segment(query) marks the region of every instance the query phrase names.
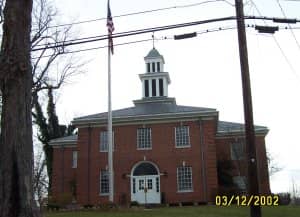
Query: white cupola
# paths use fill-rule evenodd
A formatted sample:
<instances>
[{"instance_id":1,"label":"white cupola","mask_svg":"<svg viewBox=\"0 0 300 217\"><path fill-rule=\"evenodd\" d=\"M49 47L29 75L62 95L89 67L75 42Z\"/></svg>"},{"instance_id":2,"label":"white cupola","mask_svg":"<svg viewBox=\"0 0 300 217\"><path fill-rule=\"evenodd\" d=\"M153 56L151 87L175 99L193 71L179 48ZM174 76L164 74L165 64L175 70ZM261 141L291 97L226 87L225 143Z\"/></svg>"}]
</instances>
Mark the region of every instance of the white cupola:
<instances>
[{"instance_id":1,"label":"white cupola","mask_svg":"<svg viewBox=\"0 0 300 217\"><path fill-rule=\"evenodd\" d=\"M146 71L144 74L140 74L139 76L141 80L142 84L142 92L143 98L156 97L168 97L168 86L170 83L170 79L169 74L168 72L164 72L164 59L162 55L154 48L146 55L148 56L144 57L145 63L145 67Z\"/></svg>"}]
</instances>

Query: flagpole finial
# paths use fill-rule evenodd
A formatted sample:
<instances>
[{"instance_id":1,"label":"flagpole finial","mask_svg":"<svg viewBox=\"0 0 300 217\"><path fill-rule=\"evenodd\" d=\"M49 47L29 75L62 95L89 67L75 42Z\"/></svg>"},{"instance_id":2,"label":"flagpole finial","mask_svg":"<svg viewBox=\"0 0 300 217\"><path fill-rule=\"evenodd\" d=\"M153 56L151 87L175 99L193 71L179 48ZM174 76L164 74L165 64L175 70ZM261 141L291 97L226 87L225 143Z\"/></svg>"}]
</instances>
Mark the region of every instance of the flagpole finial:
<instances>
[{"instance_id":1,"label":"flagpole finial","mask_svg":"<svg viewBox=\"0 0 300 217\"><path fill-rule=\"evenodd\" d=\"M155 42L154 33L153 31L152 38L153 48L155 48Z\"/></svg>"}]
</instances>

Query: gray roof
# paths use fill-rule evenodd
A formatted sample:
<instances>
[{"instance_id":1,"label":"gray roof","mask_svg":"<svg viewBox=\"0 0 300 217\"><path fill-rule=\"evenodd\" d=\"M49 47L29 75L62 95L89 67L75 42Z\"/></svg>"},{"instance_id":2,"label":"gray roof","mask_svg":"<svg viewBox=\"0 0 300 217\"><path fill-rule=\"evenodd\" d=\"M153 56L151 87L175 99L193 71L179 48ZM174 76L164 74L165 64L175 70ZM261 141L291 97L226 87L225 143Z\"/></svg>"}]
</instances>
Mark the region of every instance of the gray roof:
<instances>
[{"instance_id":1,"label":"gray roof","mask_svg":"<svg viewBox=\"0 0 300 217\"><path fill-rule=\"evenodd\" d=\"M244 124L231 122L219 121L218 123L218 127L217 132L219 135L224 134L242 133L244 133L245 129L245 125ZM268 128L267 127L255 125L254 128L256 133L266 133L268 132Z\"/></svg>"},{"instance_id":2,"label":"gray roof","mask_svg":"<svg viewBox=\"0 0 300 217\"><path fill-rule=\"evenodd\" d=\"M179 116L183 115L207 113L215 113L211 115L215 115L217 113L216 109L199 107L195 107L187 106L177 105L174 98L161 97L153 99L153 98L134 101L135 106L127 108L112 111L113 120L122 119L133 120L142 119L161 118L173 116L173 118ZM107 116L107 112L103 112L105 113L100 113L81 117L75 118L73 122L76 126L76 123L97 120L105 120L106 122Z\"/></svg>"},{"instance_id":3,"label":"gray roof","mask_svg":"<svg viewBox=\"0 0 300 217\"><path fill-rule=\"evenodd\" d=\"M162 56L154 47L153 49L149 51L149 52L145 58L153 58L162 57Z\"/></svg>"},{"instance_id":4,"label":"gray roof","mask_svg":"<svg viewBox=\"0 0 300 217\"><path fill-rule=\"evenodd\" d=\"M77 144L77 140L78 136L76 135L72 135L70 136L62 137L55 139L51 140L49 144L54 146L57 145L63 145L63 144L67 145L71 145L75 144L75 145Z\"/></svg>"},{"instance_id":5,"label":"gray roof","mask_svg":"<svg viewBox=\"0 0 300 217\"><path fill-rule=\"evenodd\" d=\"M227 122L223 121L219 121L218 124L217 135L221 136L228 135L232 135L239 134L239 135L244 133L244 124L239 123ZM51 140L50 145L54 146L59 145L77 145L77 135L70 135L72 136L63 137ZM266 134L268 132L268 128L263 126L255 126L255 132L258 133ZM196 107L189 107L179 106L179 108L198 108ZM92 117L92 115L90 116L84 116L87 117ZM101 114L96 114L96 116L99 115ZM122 110L117 110L120 111ZM105 113L100 113L103 114Z\"/></svg>"}]
</instances>

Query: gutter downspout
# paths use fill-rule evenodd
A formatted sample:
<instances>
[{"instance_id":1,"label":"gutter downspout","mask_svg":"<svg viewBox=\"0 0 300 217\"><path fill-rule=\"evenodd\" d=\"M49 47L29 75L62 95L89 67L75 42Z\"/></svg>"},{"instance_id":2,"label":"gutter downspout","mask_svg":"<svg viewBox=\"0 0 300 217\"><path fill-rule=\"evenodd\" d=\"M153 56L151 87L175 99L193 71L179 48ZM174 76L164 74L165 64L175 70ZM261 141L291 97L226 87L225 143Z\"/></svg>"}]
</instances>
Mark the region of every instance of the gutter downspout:
<instances>
[{"instance_id":1,"label":"gutter downspout","mask_svg":"<svg viewBox=\"0 0 300 217\"><path fill-rule=\"evenodd\" d=\"M62 166L61 164L62 168L62 181L61 190L63 194L64 192L64 145L62 145Z\"/></svg>"},{"instance_id":2,"label":"gutter downspout","mask_svg":"<svg viewBox=\"0 0 300 217\"><path fill-rule=\"evenodd\" d=\"M201 119L199 120L200 138L200 144L201 160L202 170L201 168L202 173L202 177L203 187L204 198L205 202L209 202L207 200L207 184L206 167L205 150L204 137L203 124Z\"/></svg>"},{"instance_id":3,"label":"gutter downspout","mask_svg":"<svg viewBox=\"0 0 300 217\"><path fill-rule=\"evenodd\" d=\"M88 151L87 156L88 160L88 164L87 173L88 171L87 180L87 185L88 199L87 197L88 201L88 204L90 204L90 158L91 142L91 128L89 124L88 129Z\"/></svg>"}]
</instances>

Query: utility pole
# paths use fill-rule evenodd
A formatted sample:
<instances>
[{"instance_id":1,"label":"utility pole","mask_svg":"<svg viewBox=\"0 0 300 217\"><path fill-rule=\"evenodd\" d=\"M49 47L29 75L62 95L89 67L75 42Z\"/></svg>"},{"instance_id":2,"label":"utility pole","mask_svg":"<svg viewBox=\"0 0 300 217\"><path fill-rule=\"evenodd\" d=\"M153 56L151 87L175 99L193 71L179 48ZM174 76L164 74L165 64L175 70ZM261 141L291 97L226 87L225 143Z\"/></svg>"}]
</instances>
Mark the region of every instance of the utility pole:
<instances>
[{"instance_id":1,"label":"utility pole","mask_svg":"<svg viewBox=\"0 0 300 217\"><path fill-rule=\"evenodd\" d=\"M243 4L243 0L235 0L236 13L237 19L237 24L239 47L240 58L241 72L242 82L244 111L246 142L247 161L248 167L248 192L249 196L254 195L260 195L259 188L257 166L255 136L253 120L252 102L249 70L248 59L247 45L244 19ZM254 206L252 201L250 208L250 217L261 217L261 206Z\"/></svg>"}]
</instances>

